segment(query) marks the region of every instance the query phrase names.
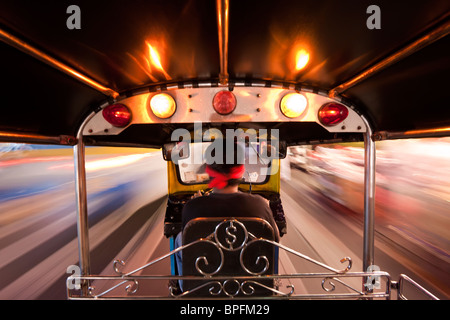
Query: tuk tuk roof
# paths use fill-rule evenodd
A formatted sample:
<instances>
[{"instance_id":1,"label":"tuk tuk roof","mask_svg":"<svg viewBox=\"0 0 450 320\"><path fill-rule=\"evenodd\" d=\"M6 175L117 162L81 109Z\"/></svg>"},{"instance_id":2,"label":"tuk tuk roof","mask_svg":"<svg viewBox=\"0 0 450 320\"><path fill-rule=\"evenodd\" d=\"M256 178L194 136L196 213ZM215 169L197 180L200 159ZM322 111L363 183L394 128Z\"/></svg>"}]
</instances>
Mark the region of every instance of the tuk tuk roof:
<instances>
[{"instance_id":1,"label":"tuk tuk roof","mask_svg":"<svg viewBox=\"0 0 450 320\"><path fill-rule=\"evenodd\" d=\"M0 88L2 98L0 132L52 136L65 135L75 137L83 119L105 101L112 100L115 92L125 96L135 89L186 81L219 81L221 74L216 1L180 0L77 1L81 16L81 29L69 29L66 24L71 15L70 1L7 1L0 1L0 47L2 84ZM450 71L450 43L448 33L450 2L445 0L422 1L418 2L377 0L381 15L381 29L369 29L366 23L372 14L368 11L371 1L297 0L275 1L249 0L241 1L229 0L228 54L227 67L230 82L259 80L297 86L315 88L329 92L357 76L435 30L444 26L444 30L438 38L387 67L340 92L342 96L351 101L367 116L375 131L401 131L436 128L450 126L450 110L447 97L448 75ZM107 90L98 90L52 67L13 45L4 32L66 65L100 84ZM310 54L310 61L304 69L295 72L290 62L297 48L305 48ZM152 49L157 48L161 62L161 68L150 67L147 60Z\"/></svg>"}]
</instances>

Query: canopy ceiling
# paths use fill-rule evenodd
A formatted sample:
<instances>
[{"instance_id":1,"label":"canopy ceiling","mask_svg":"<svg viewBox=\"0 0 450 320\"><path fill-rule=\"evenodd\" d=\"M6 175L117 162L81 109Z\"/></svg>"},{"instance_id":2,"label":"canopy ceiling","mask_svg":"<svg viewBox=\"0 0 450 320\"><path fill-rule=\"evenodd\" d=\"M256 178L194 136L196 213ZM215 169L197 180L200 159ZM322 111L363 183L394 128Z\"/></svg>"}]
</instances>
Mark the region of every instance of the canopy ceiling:
<instances>
[{"instance_id":1,"label":"canopy ceiling","mask_svg":"<svg viewBox=\"0 0 450 320\"><path fill-rule=\"evenodd\" d=\"M67 29L66 22L70 15L65 11L74 1L41 1L5 0L0 3L0 29L27 43L113 91L123 94L139 88L157 84L196 80L217 81L221 73L216 8L216 1L197 0L185 1L180 0L76 1L81 11L81 29ZM375 1L381 10L381 29L367 29L366 22L370 15L366 11L373 1L358 0L330 1L296 0L278 1L247 0L243 1L229 0L228 68L229 80L264 80L313 87L328 91L346 82L377 63L440 26L448 25L449 1ZM450 73L450 38L446 35L389 67L345 90L341 95L356 104L371 122L375 131L403 131L450 126L450 110L447 97L448 77ZM25 53L5 42L0 42L0 68L2 77L0 131L56 136L63 135L75 136L78 128L84 117L109 98L107 93L99 91ZM309 61L305 68L296 71L295 56L302 49L309 53ZM160 68L150 62L152 49L160 56Z\"/></svg>"}]
</instances>

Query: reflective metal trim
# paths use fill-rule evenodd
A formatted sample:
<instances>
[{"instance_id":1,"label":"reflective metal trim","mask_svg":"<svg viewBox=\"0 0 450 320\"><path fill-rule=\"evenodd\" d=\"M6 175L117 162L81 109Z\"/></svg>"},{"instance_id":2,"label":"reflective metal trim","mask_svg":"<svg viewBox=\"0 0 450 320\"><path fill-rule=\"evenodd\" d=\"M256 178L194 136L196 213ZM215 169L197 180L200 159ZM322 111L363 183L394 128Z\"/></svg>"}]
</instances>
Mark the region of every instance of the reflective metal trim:
<instances>
[{"instance_id":1,"label":"reflective metal trim","mask_svg":"<svg viewBox=\"0 0 450 320\"><path fill-rule=\"evenodd\" d=\"M92 79L86 76L65 64L43 52L14 36L5 31L0 29L0 40L47 64L59 70L97 90L108 96L115 98L120 95L113 90L104 86Z\"/></svg>"},{"instance_id":2,"label":"reflective metal trim","mask_svg":"<svg viewBox=\"0 0 450 320\"><path fill-rule=\"evenodd\" d=\"M415 52L427 46L445 36L450 32L450 22L447 22L439 26L417 40L408 45L362 72L346 82L330 90L328 94L332 98L347 90L378 72L405 58Z\"/></svg>"},{"instance_id":3,"label":"reflective metal trim","mask_svg":"<svg viewBox=\"0 0 450 320\"><path fill-rule=\"evenodd\" d=\"M79 252L79 262L82 276L90 276L90 258L89 233L87 199L87 187L85 161L85 145L83 139L82 131L87 122L96 114L93 111L85 120L81 126L77 134L78 142L73 148L74 154L75 182L75 189L77 204L77 228ZM81 283L82 295L86 298L89 294L89 282L87 281Z\"/></svg>"},{"instance_id":4,"label":"reflective metal trim","mask_svg":"<svg viewBox=\"0 0 450 320\"><path fill-rule=\"evenodd\" d=\"M221 85L227 85L229 76L228 73L228 45L229 7L229 0L216 0L217 12L218 34L219 42L220 64L220 68L219 81Z\"/></svg>"},{"instance_id":5,"label":"reflective metal trim","mask_svg":"<svg viewBox=\"0 0 450 320\"><path fill-rule=\"evenodd\" d=\"M450 127L442 127L440 128L427 129L417 130L413 130L397 132L387 131L381 131L373 133L373 139L377 141L385 140L390 139L403 139L416 138L437 137L450 136Z\"/></svg>"},{"instance_id":6,"label":"reflective metal trim","mask_svg":"<svg viewBox=\"0 0 450 320\"><path fill-rule=\"evenodd\" d=\"M364 135L364 146L365 150L364 173L364 226L363 249L363 272L367 271L369 267L374 265L374 242L375 210L375 193L376 183L375 179L376 169L376 149L375 142L372 138L372 130L368 121L362 115L361 117L366 124L367 130ZM366 293L367 292L371 292L371 289L363 286ZM362 282L365 283L366 279Z\"/></svg>"},{"instance_id":7,"label":"reflective metal trim","mask_svg":"<svg viewBox=\"0 0 450 320\"><path fill-rule=\"evenodd\" d=\"M50 136L34 134L26 133L20 133L12 132L0 131L0 142L9 142L24 143L47 144L72 145L76 144L78 139L74 138L76 137L63 135L59 136Z\"/></svg>"},{"instance_id":8,"label":"reflective metal trim","mask_svg":"<svg viewBox=\"0 0 450 320\"><path fill-rule=\"evenodd\" d=\"M172 96L176 101L177 109L174 115L166 119L161 119L153 115L149 107L149 102L152 97L162 91L144 93L116 100L117 102L125 105L131 110L133 117L130 125L137 124L176 123L216 123L220 122L229 123L254 122L316 122L329 132L342 133L346 132L361 133L366 132L366 126L361 117L352 106L345 102L341 103L346 106L349 112L348 117L340 124L333 126L324 126L318 119L318 111L323 104L337 101L323 95L302 90L286 89L281 87L241 86L235 85L233 93L237 101L236 109L229 115L220 115L212 108L212 102L216 93L226 89L222 87L212 86L193 87L185 86L181 89L175 89L164 91ZM280 102L284 95L295 92L299 92L306 97L308 103L307 108L303 114L296 118L288 118L280 111ZM83 132L84 136L109 135L117 135L127 128L114 127L103 118L102 113L98 112L86 126Z\"/></svg>"}]
</instances>

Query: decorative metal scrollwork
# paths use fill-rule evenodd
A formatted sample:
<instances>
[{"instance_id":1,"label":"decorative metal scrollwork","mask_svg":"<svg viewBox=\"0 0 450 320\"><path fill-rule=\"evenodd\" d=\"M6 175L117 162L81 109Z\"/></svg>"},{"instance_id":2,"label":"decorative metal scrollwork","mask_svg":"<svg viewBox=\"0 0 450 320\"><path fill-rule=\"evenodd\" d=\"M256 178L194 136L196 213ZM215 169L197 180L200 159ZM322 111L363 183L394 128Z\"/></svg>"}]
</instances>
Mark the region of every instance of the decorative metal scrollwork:
<instances>
[{"instance_id":1,"label":"decorative metal scrollwork","mask_svg":"<svg viewBox=\"0 0 450 320\"><path fill-rule=\"evenodd\" d=\"M132 294L136 293L139 287L139 284L137 280L133 280L133 283L126 286L125 289L128 292L126 293Z\"/></svg>"},{"instance_id":2,"label":"decorative metal scrollwork","mask_svg":"<svg viewBox=\"0 0 450 320\"><path fill-rule=\"evenodd\" d=\"M246 227L240 222L236 220L224 220L216 226L214 233L214 238L216 243L223 249L229 251L236 251L242 249L246 244L248 240L248 233ZM225 235L224 239L220 239L219 235L223 234L222 233L222 229L225 229ZM241 234L240 238L242 238L241 242L237 243L239 233ZM224 240L226 244L223 243Z\"/></svg>"},{"instance_id":3,"label":"decorative metal scrollwork","mask_svg":"<svg viewBox=\"0 0 450 320\"><path fill-rule=\"evenodd\" d=\"M212 245L217 251L219 255L219 259L202 255L195 258L195 269L203 278L192 276L197 280L206 280L205 282L178 295L169 287L170 295L177 298L187 296L202 289L206 288L208 293L212 296L224 295L228 297L234 297L238 295L251 296L263 289L276 295L288 297L294 293L294 285L285 286L291 291L287 292L278 291L278 286L268 285L261 282L261 276L269 270L271 260L265 254L255 255L256 251L252 251L253 246L258 245L272 246L307 260L332 272L328 274L323 274L322 287L326 292L333 292L336 288L336 283L340 283L360 295L365 293L351 287L336 277L347 275L352 266L352 260L348 257L341 259L340 263L348 263L344 269L338 270L274 241L257 237L248 231L243 223L235 219L226 219L219 223L211 234L205 237L184 245L152 261L141 267L126 273L121 270L125 265L124 260L114 260L113 269L119 277L116 277L120 282L99 294L94 294L94 288L90 288L90 296L96 298L101 297L121 286L125 285L125 290L129 295L138 292L139 284L136 278L143 278L140 276L135 278L131 277L138 272L187 248L202 244ZM222 280L212 278L223 269L225 257L224 252L229 251L235 252L239 250L239 263L244 272L249 275L249 279L237 279L233 278ZM207 265L211 268L212 261L214 270L206 270ZM280 280L274 275L269 275L271 279Z\"/></svg>"},{"instance_id":4,"label":"decorative metal scrollwork","mask_svg":"<svg viewBox=\"0 0 450 320\"><path fill-rule=\"evenodd\" d=\"M119 264L123 266L125 266L125 262L122 260L114 260L113 264L113 268L116 273L120 275L123 275L123 272L120 271L118 267L118 263Z\"/></svg>"},{"instance_id":5,"label":"decorative metal scrollwork","mask_svg":"<svg viewBox=\"0 0 450 320\"><path fill-rule=\"evenodd\" d=\"M228 279L223 282L217 281L209 281L194 288L177 295L174 293L172 288L169 288L172 297L180 298L183 297L188 296L204 288L208 288L209 295L215 296L219 295L223 292L226 296L231 297L236 297L241 291L245 296L250 296L254 294L256 285L263 288L279 296L283 296L287 297L291 296L294 292L294 285L289 285L285 287L291 290L286 293L269 286L267 286L259 282L251 280L247 280L240 282L236 279Z\"/></svg>"},{"instance_id":6,"label":"decorative metal scrollwork","mask_svg":"<svg viewBox=\"0 0 450 320\"><path fill-rule=\"evenodd\" d=\"M224 282L222 287L225 294L230 297L234 297L238 295L241 290L241 283L239 283L239 281L235 279L231 279L224 281ZM227 284L231 284L229 283L233 283L235 288L237 285L237 288L233 291L228 291L233 289L233 285L228 285L229 288L227 290Z\"/></svg>"},{"instance_id":7,"label":"decorative metal scrollwork","mask_svg":"<svg viewBox=\"0 0 450 320\"><path fill-rule=\"evenodd\" d=\"M327 292L332 292L335 290L336 286L332 280L341 284L345 287L361 295L364 295L364 293L352 287L346 283L335 277L327 277L323 279L321 285L322 285L322 289ZM331 286L330 288L326 287L327 282Z\"/></svg>"},{"instance_id":8,"label":"decorative metal scrollwork","mask_svg":"<svg viewBox=\"0 0 450 320\"><path fill-rule=\"evenodd\" d=\"M340 260L341 263L348 262L348 264L346 268L339 272L340 273L344 273L350 270L352 266L352 259L350 257L346 257Z\"/></svg>"},{"instance_id":9,"label":"decorative metal scrollwork","mask_svg":"<svg viewBox=\"0 0 450 320\"><path fill-rule=\"evenodd\" d=\"M331 280L336 278L332 278L326 277L328 278L324 278L321 283L322 288L324 291L331 292L335 290L335 285ZM331 287L331 288L326 287L327 282Z\"/></svg>"},{"instance_id":10,"label":"decorative metal scrollwork","mask_svg":"<svg viewBox=\"0 0 450 320\"><path fill-rule=\"evenodd\" d=\"M264 265L263 266L262 270L253 272L248 268L245 266L243 257L245 253L249 246L258 242L258 239L257 239L247 243L242 249L240 253L240 264L243 269L249 274L254 275L261 275L265 273L268 269L270 265L269 260L266 256L258 256L254 264L255 266L262 265Z\"/></svg>"},{"instance_id":11,"label":"decorative metal scrollwork","mask_svg":"<svg viewBox=\"0 0 450 320\"><path fill-rule=\"evenodd\" d=\"M134 294L137 292L139 285L138 281L134 279L135 280L125 280L106 290L98 294L94 294L95 287L89 287L89 294L94 298L98 298L103 296L117 288L127 283L129 283L125 288L125 291L130 294ZM132 282L131 285L129 282Z\"/></svg>"},{"instance_id":12,"label":"decorative metal scrollwork","mask_svg":"<svg viewBox=\"0 0 450 320\"><path fill-rule=\"evenodd\" d=\"M135 279L131 280L124 280L110 288L98 294L94 294L95 287L90 287L89 289L89 293L92 297L97 298L101 297L105 295L115 289L123 285L128 283L129 284L125 286L125 291L129 294L134 294L138 291L139 285L138 281ZM116 273L121 276L125 276L123 272L119 270L119 269L118 265L125 266L125 262L122 260L114 260L113 264L113 268Z\"/></svg>"},{"instance_id":13,"label":"decorative metal scrollwork","mask_svg":"<svg viewBox=\"0 0 450 320\"><path fill-rule=\"evenodd\" d=\"M211 244L215 246L217 248L220 255L220 262L218 267L212 272L208 273L202 270L200 266L200 262L203 261L203 262L206 266L210 264L209 263L207 257L203 256L197 257L195 261L195 267L198 272L203 275L208 277L218 273L222 268L223 267L224 259L223 251L218 247L216 243L206 240L202 241L202 242Z\"/></svg>"},{"instance_id":14,"label":"decorative metal scrollwork","mask_svg":"<svg viewBox=\"0 0 450 320\"><path fill-rule=\"evenodd\" d=\"M172 287L169 287L169 291L171 296L175 298L180 298L189 295L202 289L202 288L209 287L208 292L212 295L218 295L222 292L223 288L222 284L218 281L209 281L190 290L184 292L180 294L175 294Z\"/></svg>"}]
</instances>

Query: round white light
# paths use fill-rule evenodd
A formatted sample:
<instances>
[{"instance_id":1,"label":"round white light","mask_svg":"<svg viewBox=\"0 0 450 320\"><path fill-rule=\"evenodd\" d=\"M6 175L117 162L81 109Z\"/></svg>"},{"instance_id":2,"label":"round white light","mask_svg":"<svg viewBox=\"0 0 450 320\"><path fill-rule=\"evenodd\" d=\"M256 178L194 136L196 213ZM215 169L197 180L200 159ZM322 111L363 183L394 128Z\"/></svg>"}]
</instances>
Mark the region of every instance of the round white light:
<instances>
[{"instance_id":1,"label":"round white light","mask_svg":"<svg viewBox=\"0 0 450 320\"><path fill-rule=\"evenodd\" d=\"M307 100L305 96L299 93L289 93L283 97L280 104L280 108L282 112L286 117L293 118L299 117L306 110L307 104Z\"/></svg>"},{"instance_id":2,"label":"round white light","mask_svg":"<svg viewBox=\"0 0 450 320\"><path fill-rule=\"evenodd\" d=\"M152 111L154 115L160 118L165 119L170 117L175 113L176 109L176 104L174 98L168 94L164 93L160 93L152 97L150 101L150 106Z\"/></svg>"}]
</instances>

